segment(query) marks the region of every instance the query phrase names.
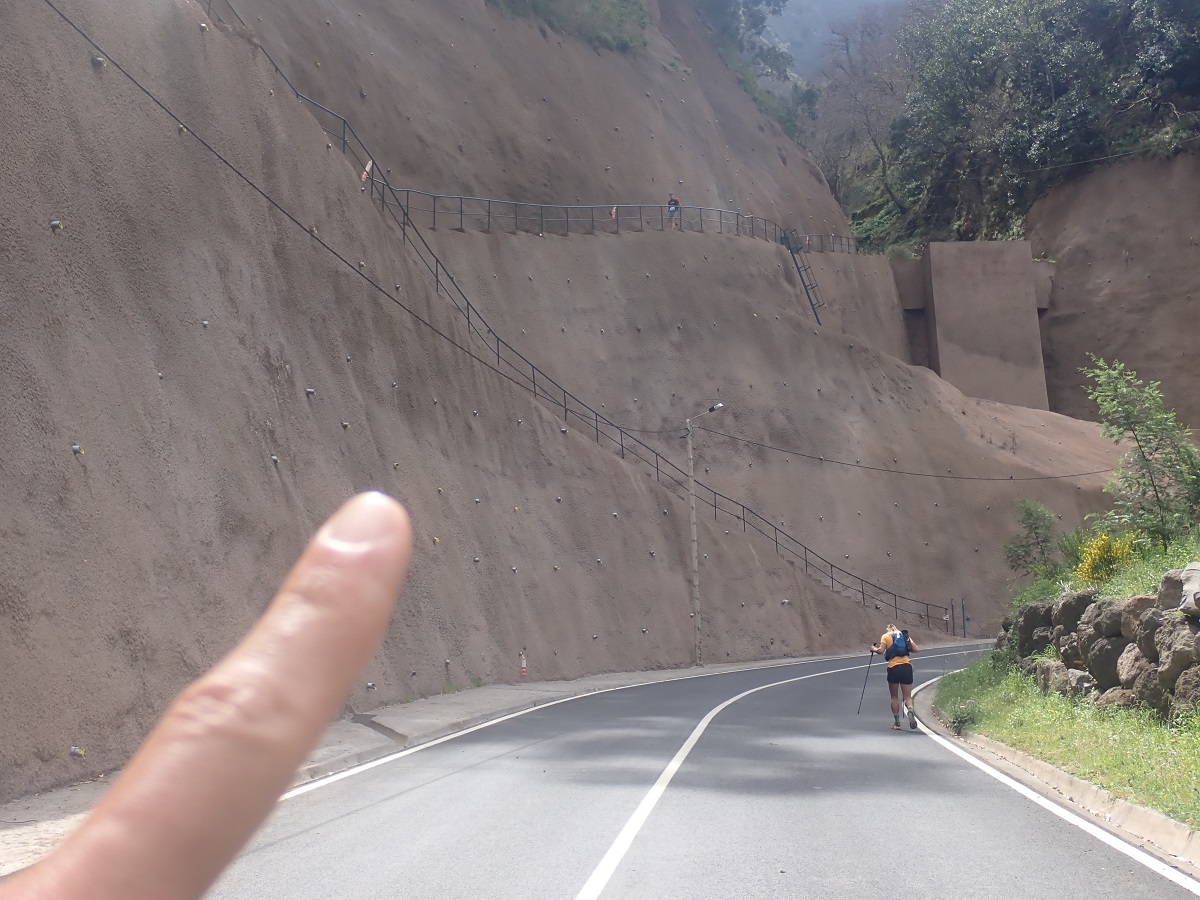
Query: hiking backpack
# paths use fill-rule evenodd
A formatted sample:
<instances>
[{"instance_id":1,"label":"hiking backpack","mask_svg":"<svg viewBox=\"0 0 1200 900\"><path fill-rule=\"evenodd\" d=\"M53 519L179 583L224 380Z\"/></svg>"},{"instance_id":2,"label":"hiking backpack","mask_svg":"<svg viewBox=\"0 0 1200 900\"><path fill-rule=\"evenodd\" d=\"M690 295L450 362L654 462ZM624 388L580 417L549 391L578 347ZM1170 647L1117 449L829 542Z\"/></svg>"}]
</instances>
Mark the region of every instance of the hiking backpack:
<instances>
[{"instance_id":1,"label":"hiking backpack","mask_svg":"<svg viewBox=\"0 0 1200 900\"><path fill-rule=\"evenodd\" d=\"M891 660L894 658L909 655L908 638L906 633L902 632L896 632L891 635L893 639L891 644L885 652L885 660Z\"/></svg>"}]
</instances>

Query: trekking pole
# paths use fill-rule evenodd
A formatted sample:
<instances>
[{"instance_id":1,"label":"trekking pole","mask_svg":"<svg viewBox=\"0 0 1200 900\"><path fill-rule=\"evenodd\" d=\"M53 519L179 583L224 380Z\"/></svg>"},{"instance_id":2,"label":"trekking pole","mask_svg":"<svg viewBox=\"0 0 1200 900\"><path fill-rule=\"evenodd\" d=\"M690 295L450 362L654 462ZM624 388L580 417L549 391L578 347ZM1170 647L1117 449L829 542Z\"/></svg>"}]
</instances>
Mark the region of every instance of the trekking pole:
<instances>
[{"instance_id":1,"label":"trekking pole","mask_svg":"<svg viewBox=\"0 0 1200 900\"><path fill-rule=\"evenodd\" d=\"M860 702L858 706L858 710L856 714L860 714L866 688L869 681L869 676L870 668L875 654L872 650L869 657L867 670L862 693L860 697Z\"/></svg>"}]
</instances>

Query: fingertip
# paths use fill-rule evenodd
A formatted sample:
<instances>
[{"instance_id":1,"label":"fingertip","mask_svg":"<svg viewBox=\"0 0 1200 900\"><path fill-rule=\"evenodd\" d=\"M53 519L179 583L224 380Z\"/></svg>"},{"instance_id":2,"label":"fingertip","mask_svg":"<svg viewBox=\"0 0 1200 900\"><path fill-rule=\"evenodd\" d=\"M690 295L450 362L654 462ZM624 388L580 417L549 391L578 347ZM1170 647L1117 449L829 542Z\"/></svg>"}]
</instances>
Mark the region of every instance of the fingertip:
<instances>
[{"instance_id":1,"label":"fingertip","mask_svg":"<svg viewBox=\"0 0 1200 900\"><path fill-rule=\"evenodd\" d=\"M317 537L318 542L338 551L360 552L391 543L406 549L411 541L411 525L407 511L399 502L378 490L357 494L340 507L321 529Z\"/></svg>"}]
</instances>

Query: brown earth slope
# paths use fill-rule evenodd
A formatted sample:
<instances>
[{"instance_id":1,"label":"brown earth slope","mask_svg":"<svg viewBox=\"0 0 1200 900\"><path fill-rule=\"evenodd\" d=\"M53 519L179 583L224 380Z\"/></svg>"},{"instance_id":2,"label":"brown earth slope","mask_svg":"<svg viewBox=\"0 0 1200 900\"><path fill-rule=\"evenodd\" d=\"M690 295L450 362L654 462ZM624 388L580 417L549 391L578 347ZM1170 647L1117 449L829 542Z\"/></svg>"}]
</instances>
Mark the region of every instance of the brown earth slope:
<instances>
[{"instance_id":1,"label":"brown earth slope","mask_svg":"<svg viewBox=\"0 0 1200 900\"><path fill-rule=\"evenodd\" d=\"M1050 306L1042 320L1043 346L1051 408L1073 417L1094 418L1095 410L1081 384L1080 368L1088 364L1087 353L1123 361L1147 380L1162 381L1165 398L1189 427L1200 428L1200 397L1194 388L1200 379L1200 366L1192 345L1200 304L1200 156L1184 155L1169 161L1134 161L1102 169L1055 189L1037 203L1029 215L1029 230L1035 253L1057 262Z\"/></svg>"},{"instance_id":2,"label":"brown earth slope","mask_svg":"<svg viewBox=\"0 0 1200 900\"><path fill-rule=\"evenodd\" d=\"M848 233L844 217L816 166L747 97L710 44L690 0L649 0L653 22L646 52L634 55L592 50L580 41L549 32L543 37L534 20L513 17L480 0L392 3L375 0L310 0L299 6L274 0L235 0L237 7L267 49L304 93L350 118L392 169L392 182L429 191L559 203L664 202L672 189L689 205L739 209L815 233Z\"/></svg>"},{"instance_id":3,"label":"brown earth slope","mask_svg":"<svg viewBox=\"0 0 1200 900\"><path fill-rule=\"evenodd\" d=\"M498 331L525 344L536 363L605 402L605 412L681 463L683 420L719 400L727 407L697 425L815 457L920 473L998 478L984 481L905 476L823 463L701 432L697 438L699 478L727 495L739 498L841 566L901 592L938 602L967 597L980 627L997 624L1006 607L1010 577L998 548L1013 527L1013 500L1036 495L1072 524L1097 507L1102 478L1014 482L1006 479L1102 470L1114 460L1111 448L1097 440L1095 425L1062 416L968 398L926 369L910 366L872 344L902 342L902 327L892 321L900 305L875 273L876 259L838 254L814 254L827 296L859 300L859 309L826 314L826 327L816 329L806 301L787 275L791 262L785 251L764 241L657 232L563 238L439 231L435 242L452 271ZM867 339L837 330L841 322L866 333L868 320L882 323Z\"/></svg>"},{"instance_id":4,"label":"brown earth slope","mask_svg":"<svg viewBox=\"0 0 1200 900\"><path fill-rule=\"evenodd\" d=\"M227 649L255 616L314 525L352 491L375 486L402 496L412 509L418 542L410 584L383 648L365 674L380 690L350 698L358 707L517 676L517 653L527 647L533 677L562 678L595 671L684 665L693 655L686 559L686 505L574 431L564 436L552 414L421 327L216 162L193 138L201 135L328 242L460 341L466 336L357 190L356 174L340 154L327 154L316 121L288 96L249 42L218 29L203 31L195 4L143 2L118 9L71 1L64 8L191 126L185 135L46 7L32 4L11 20L0 62L0 111L10 125L0 159L0 378L0 540L0 798L118 767L174 692ZM742 659L860 646L884 620L830 594L759 545L726 538L702 520L706 612L702 620L707 658Z\"/></svg>"},{"instance_id":5,"label":"brown earth slope","mask_svg":"<svg viewBox=\"0 0 1200 900\"><path fill-rule=\"evenodd\" d=\"M467 332L357 188L356 174L271 72L249 39L201 24L201 7L183 0L109 7L69 0L63 7L190 125L185 135L46 7L33 5L12 18L0 59L0 112L10 124L0 162L0 378L0 539L0 798L119 766L174 691L228 648L258 612L312 527L353 489L382 487L411 505L418 543L410 585L385 643L366 676L380 691L351 697L355 708L515 676L517 653L527 648L533 678L687 664L693 657L684 502L556 418L553 411L466 357L364 281L357 268L460 343ZM878 260L821 259L833 325L816 336L778 247L679 234L559 239L439 233L435 240L497 328L611 416L654 431L672 427L690 408L682 398L729 399L722 428L842 459L1031 474L1096 467L1112 457L1090 426L970 400L891 355L905 348L894 297ZM628 181L607 183L604 116L627 112L620 136L650 115L629 105L676 84L691 113L662 112L654 127L697 142L654 163L735 198L770 189L768 216L805 192L795 222L837 215L816 177L777 139L705 47L686 3L665 4L646 58L597 54L475 3L403 4L371 27L390 55L362 100L352 66L371 66L366 32L334 50L321 68L338 106L356 104L378 124L354 122L369 141L394 146L414 179L495 193L638 190L663 131L623 144ZM995 539L1010 527L999 506L1042 487L911 488L899 478L786 463L699 435L714 486L741 494L847 565L940 600L971 595L981 624L1003 606ZM829 593L776 556L770 546L702 520L705 658L744 659L860 646L882 626L884 614ZM261 29L337 35L386 7L261 4ZM573 109L586 110L571 146L543 152L537 130ZM198 145L199 134L297 216L290 223ZM1096 483L1052 488L1067 518L1097 503ZM420 139L381 101L413 103L404 93L425 98ZM460 131L489 147L467 169L446 147ZM683 45L696 74L683 82L661 54ZM483 98L472 118L458 118L454 90ZM343 266L302 229L311 226L351 264ZM474 61L452 64L459 27ZM563 295L567 277L593 287ZM680 460L674 436L654 437ZM423 34L420 52L395 49Z\"/></svg>"},{"instance_id":6,"label":"brown earth slope","mask_svg":"<svg viewBox=\"0 0 1200 900\"><path fill-rule=\"evenodd\" d=\"M450 234L436 241L463 285L502 333L566 384L596 386L580 396L605 402L609 416L652 431L679 424L688 411L734 393L744 436L839 459L908 460L910 470L937 473L953 468L988 476L1060 474L1105 468L1113 458L1089 426L965 399L925 371L895 364L909 355L900 304L886 259L816 254L813 267L827 301L826 326L854 340L806 342L809 318L788 256L764 243L715 240L711 236L646 234L615 239ZM806 230L845 232L845 224L814 166L755 109L711 47L690 1L654 2L648 53L634 57L592 50L473 0L396 6L316 3L320 23L285 15L269 0L244 0L245 14L266 48L292 72L299 88L351 116L395 182L429 190L548 202L653 200L667 173L684 178L683 200L745 209ZM980 598L980 621L999 621L1009 578L997 549L1012 525L1012 499L1030 494L1045 499L1071 524L1100 504L1100 480L1007 484L903 479L842 469L815 475L826 491L797 483L787 490L759 477L776 457L761 458L755 473L745 448L730 444L724 481L710 463L710 482L798 526L797 536L861 574L925 596ZM742 328L761 303L766 329L780 311L787 326L767 344L763 332ZM913 528L906 518L927 505L928 524ZM896 401L914 382L921 385L912 400ZM693 68L690 76L670 67L673 59ZM854 508L852 523L833 508Z\"/></svg>"}]
</instances>

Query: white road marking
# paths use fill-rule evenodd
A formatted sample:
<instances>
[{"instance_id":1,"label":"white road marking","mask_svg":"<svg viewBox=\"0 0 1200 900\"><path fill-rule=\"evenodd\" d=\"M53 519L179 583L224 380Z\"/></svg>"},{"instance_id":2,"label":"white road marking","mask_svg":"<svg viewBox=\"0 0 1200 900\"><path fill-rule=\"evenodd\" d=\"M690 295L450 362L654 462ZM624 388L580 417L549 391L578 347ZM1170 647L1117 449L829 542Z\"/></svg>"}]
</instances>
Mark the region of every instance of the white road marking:
<instances>
[{"instance_id":1,"label":"white road marking","mask_svg":"<svg viewBox=\"0 0 1200 900\"><path fill-rule=\"evenodd\" d=\"M1200 882L1187 876L1151 855L1038 793L984 762L935 733L919 722L920 729L941 746L1053 814L1156 873L1183 888L1195 896L1200 896ZM937 678L919 685L918 691L936 683Z\"/></svg>"},{"instance_id":2,"label":"white road marking","mask_svg":"<svg viewBox=\"0 0 1200 900\"><path fill-rule=\"evenodd\" d=\"M808 660L772 663L761 666L717 672L709 672L595 690L531 706L444 736L315 780L290 790L281 796L280 802L284 801L424 750L472 733L530 713L568 702L611 692L701 678L801 665L815 664L845 657L825 657Z\"/></svg>"},{"instance_id":3,"label":"white road marking","mask_svg":"<svg viewBox=\"0 0 1200 900\"><path fill-rule=\"evenodd\" d=\"M673 778L712 720L722 711L739 700L763 690L804 680L868 668L867 663L795 677L759 686L732 697L711 710L699 723L664 770L620 832L612 845L577 896L575 900L596 900L601 894L646 821ZM957 653L925 655L925 659L933 659Z\"/></svg>"},{"instance_id":4,"label":"white road marking","mask_svg":"<svg viewBox=\"0 0 1200 900\"><path fill-rule=\"evenodd\" d=\"M530 713L568 702L607 693L661 684L740 673L814 664L852 657L826 657L797 661L777 662L748 668L702 673L595 690L535 705L444 736L317 779L289 790L280 797L280 802L294 798L361 773L472 733ZM962 655L963 650L933 655L924 658L938 658L945 656ZM865 668L864 665L851 668Z\"/></svg>"},{"instance_id":5,"label":"white road marking","mask_svg":"<svg viewBox=\"0 0 1200 900\"><path fill-rule=\"evenodd\" d=\"M726 700L706 714L663 771L654 785L638 806L577 896L575 900L594 900L600 896L635 838L676 773L711 722L719 713L740 699L766 689L816 677L867 668L863 664L849 667L791 678L753 688Z\"/></svg>"}]
</instances>

